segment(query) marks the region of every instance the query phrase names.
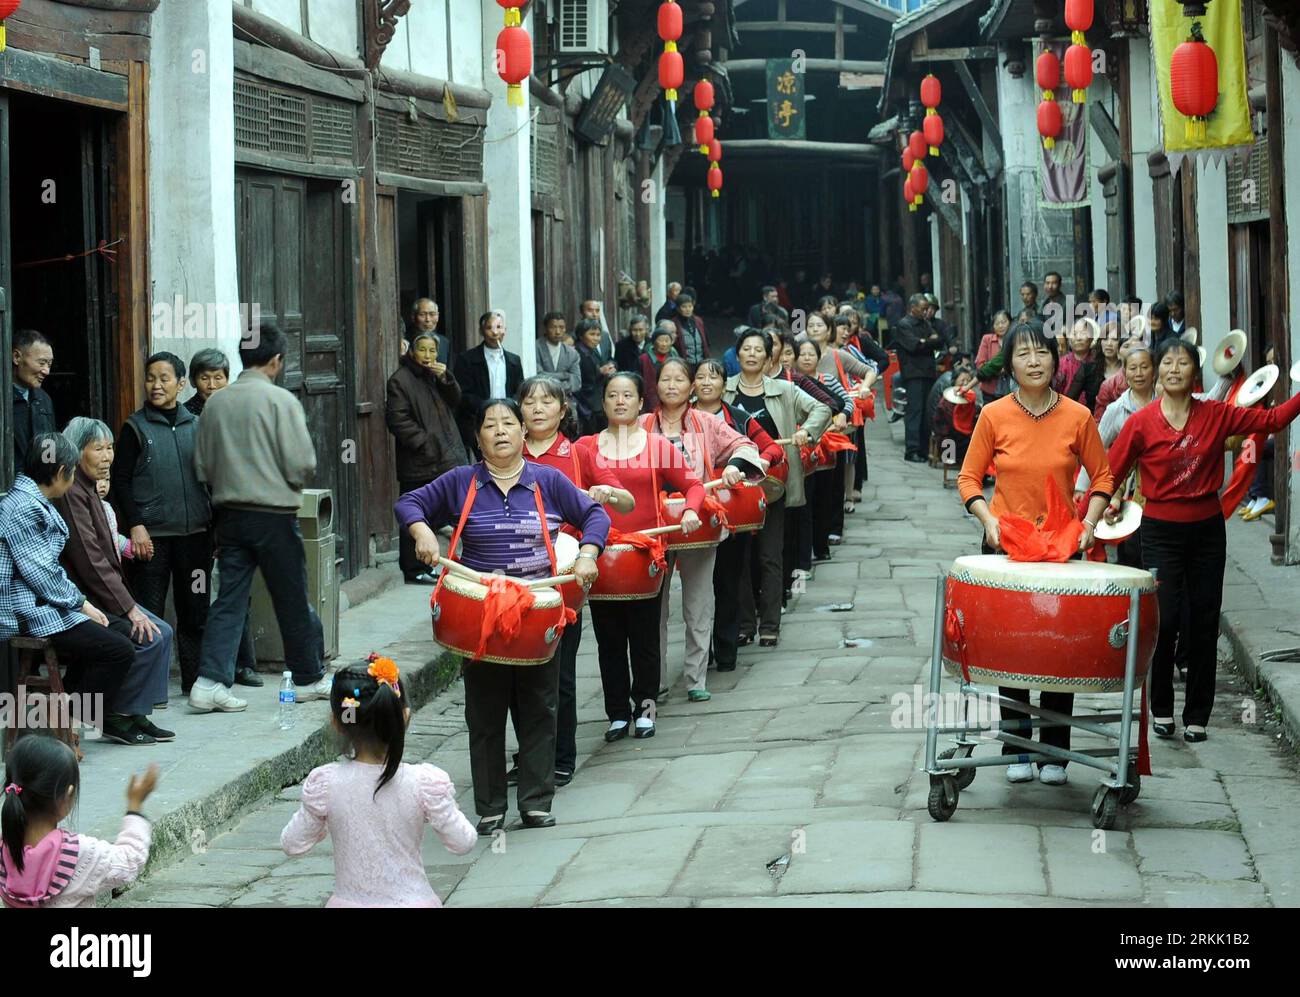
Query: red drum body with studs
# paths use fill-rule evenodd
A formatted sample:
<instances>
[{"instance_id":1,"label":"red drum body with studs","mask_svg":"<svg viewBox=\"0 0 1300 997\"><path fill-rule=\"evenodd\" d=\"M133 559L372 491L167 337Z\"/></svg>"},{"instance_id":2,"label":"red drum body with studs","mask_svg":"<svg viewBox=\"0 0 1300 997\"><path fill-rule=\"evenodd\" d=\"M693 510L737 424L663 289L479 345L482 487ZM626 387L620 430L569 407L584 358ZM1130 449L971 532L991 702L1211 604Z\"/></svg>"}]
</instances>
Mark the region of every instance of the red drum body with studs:
<instances>
[{"instance_id":1,"label":"red drum body with studs","mask_svg":"<svg viewBox=\"0 0 1300 997\"><path fill-rule=\"evenodd\" d=\"M555 653L563 627L564 607L560 592L553 588L539 587L532 590L535 600L531 609L524 611L519 633L507 640L499 631L488 638L485 652L476 659L511 665L534 665L547 663ZM473 659L480 642L487 587L463 575L448 571L434 596L432 609L434 640L448 649Z\"/></svg>"},{"instance_id":2,"label":"red drum body with studs","mask_svg":"<svg viewBox=\"0 0 1300 997\"><path fill-rule=\"evenodd\" d=\"M725 510L732 531L737 533L758 531L764 526L767 503L763 488L756 484L743 483L735 488L720 486L715 493L716 497Z\"/></svg>"},{"instance_id":3,"label":"red drum body with studs","mask_svg":"<svg viewBox=\"0 0 1300 997\"><path fill-rule=\"evenodd\" d=\"M644 548L615 541L605 547L598 561L599 577L588 592L588 598L592 601L626 601L653 598L658 595L662 584L663 575L650 552Z\"/></svg>"},{"instance_id":4,"label":"red drum body with studs","mask_svg":"<svg viewBox=\"0 0 1300 997\"><path fill-rule=\"evenodd\" d=\"M957 558L947 578L943 649L944 666L955 676L965 671L972 683L1070 693L1114 692L1123 690L1129 627L1130 589L1139 590L1139 621L1135 686L1140 687L1151 664L1160 622L1154 577L1146 571L1098 562L1034 563L1014 562L1001 555L974 555Z\"/></svg>"},{"instance_id":5,"label":"red drum body with studs","mask_svg":"<svg viewBox=\"0 0 1300 997\"><path fill-rule=\"evenodd\" d=\"M662 538L668 551L705 548L717 545L729 536L730 532L722 523L719 517L704 510L700 516L702 526L688 536L679 531L664 534ZM679 523L684 513L686 507L684 498L668 498L664 504L665 512L663 525L668 526Z\"/></svg>"}]
</instances>

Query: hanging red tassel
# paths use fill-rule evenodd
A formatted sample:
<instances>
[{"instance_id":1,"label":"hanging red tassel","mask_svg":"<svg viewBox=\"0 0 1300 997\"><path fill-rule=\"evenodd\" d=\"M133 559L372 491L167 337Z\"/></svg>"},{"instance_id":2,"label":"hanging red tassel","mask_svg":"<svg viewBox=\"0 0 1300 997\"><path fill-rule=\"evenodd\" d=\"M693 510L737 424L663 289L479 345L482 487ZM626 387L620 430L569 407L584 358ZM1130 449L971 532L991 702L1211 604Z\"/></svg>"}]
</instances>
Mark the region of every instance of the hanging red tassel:
<instances>
[{"instance_id":1,"label":"hanging red tassel","mask_svg":"<svg viewBox=\"0 0 1300 997\"><path fill-rule=\"evenodd\" d=\"M489 581L483 605L483 613L479 643L473 658L478 659L484 654L489 640L495 633L508 641L516 637L521 629L523 613L535 605L535 596L530 588L506 576L494 575Z\"/></svg>"}]
</instances>

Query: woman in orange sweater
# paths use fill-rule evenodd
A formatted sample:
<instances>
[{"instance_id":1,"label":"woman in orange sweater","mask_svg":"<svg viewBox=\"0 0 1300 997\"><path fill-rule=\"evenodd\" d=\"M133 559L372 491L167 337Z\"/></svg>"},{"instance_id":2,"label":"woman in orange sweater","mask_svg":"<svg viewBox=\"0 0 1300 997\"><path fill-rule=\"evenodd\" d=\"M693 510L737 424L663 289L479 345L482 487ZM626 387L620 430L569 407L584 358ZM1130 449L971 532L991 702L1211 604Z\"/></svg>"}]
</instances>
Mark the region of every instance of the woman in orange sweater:
<instances>
[{"instance_id":1,"label":"woman in orange sweater","mask_svg":"<svg viewBox=\"0 0 1300 997\"><path fill-rule=\"evenodd\" d=\"M1011 393L983 407L958 479L960 495L968 511L980 521L985 531L984 554L1000 550L999 517L1015 515L1041 525L1047 514L1046 476L1052 478L1068 502L1080 464L1087 470L1091 482L1088 509L1079 543L1081 553L1092 546L1095 527L1111 496L1113 481L1104 447L1089 409L1051 389L1058 362L1057 343L1036 324L1020 323L1005 338L1003 348L1004 370L1010 370L1016 386ZM1041 692L1041 707L1065 714L1072 713L1073 694ZM1069 749L1070 727L1040 727L1042 744ZM1065 765L1040 763L1040 780L1049 785L1066 783ZM1014 783L1033 780L1033 770L1030 764L1009 765L1006 776ZM996 486L990 503L983 495L983 476L991 461L997 469ZM1028 703L1028 689L999 688L1003 697ZM1003 720L1026 719L1024 714L1004 708ZM1003 744L1003 754L1021 754L1023 749Z\"/></svg>"}]
</instances>

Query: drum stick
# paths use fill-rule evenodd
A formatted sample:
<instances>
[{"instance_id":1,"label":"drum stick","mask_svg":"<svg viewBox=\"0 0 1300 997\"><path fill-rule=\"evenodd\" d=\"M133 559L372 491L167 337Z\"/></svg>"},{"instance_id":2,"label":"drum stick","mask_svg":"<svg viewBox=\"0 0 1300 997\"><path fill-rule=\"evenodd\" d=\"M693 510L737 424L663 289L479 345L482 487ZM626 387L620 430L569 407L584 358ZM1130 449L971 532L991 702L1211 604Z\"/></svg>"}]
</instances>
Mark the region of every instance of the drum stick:
<instances>
[{"instance_id":1,"label":"drum stick","mask_svg":"<svg viewBox=\"0 0 1300 997\"><path fill-rule=\"evenodd\" d=\"M572 574L568 574L540 579L522 581L520 582L530 588L543 587L552 587L577 581L576 576Z\"/></svg>"},{"instance_id":2,"label":"drum stick","mask_svg":"<svg viewBox=\"0 0 1300 997\"><path fill-rule=\"evenodd\" d=\"M702 486L706 491L715 489L719 487L746 487L752 483L743 479L737 486L726 486L724 479L717 479L706 483Z\"/></svg>"},{"instance_id":3,"label":"drum stick","mask_svg":"<svg viewBox=\"0 0 1300 997\"><path fill-rule=\"evenodd\" d=\"M790 446L794 445L794 440L791 438L786 438L784 439L778 439L773 441L776 445L785 446Z\"/></svg>"},{"instance_id":4,"label":"drum stick","mask_svg":"<svg viewBox=\"0 0 1300 997\"><path fill-rule=\"evenodd\" d=\"M683 528L680 523L679 524L659 527L636 531L642 535L651 536L659 535L679 531Z\"/></svg>"},{"instance_id":5,"label":"drum stick","mask_svg":"<svg viewBox=\"0 0 1300 997\"><path fill-rule=\"evenodd\" d=\"M447 570L472 580L479 581L482 576L479 572L469 568L459 562L456 562L444 557L439 557L436 562Z\"/></svg>"}]
</instances>

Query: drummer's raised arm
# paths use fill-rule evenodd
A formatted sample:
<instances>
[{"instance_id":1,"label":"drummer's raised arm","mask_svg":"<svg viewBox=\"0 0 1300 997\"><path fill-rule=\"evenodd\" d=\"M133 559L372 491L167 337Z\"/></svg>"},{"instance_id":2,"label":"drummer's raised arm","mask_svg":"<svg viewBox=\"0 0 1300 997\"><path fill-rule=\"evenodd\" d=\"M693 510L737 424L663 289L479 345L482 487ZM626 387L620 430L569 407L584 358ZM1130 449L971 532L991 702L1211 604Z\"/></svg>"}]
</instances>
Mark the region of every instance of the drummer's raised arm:
<instances>
[{"instance_id":1,"label":"drummer's raised arm","mask_svg":"<svg viewBox=\"0 0 1300 997\"><path fill-rule=\"evenodd\" d=\"M1300 415L1300 394L1297 394L1284 403L1273 408L1226 406L1225 421L1228 436L1250 433L1274 433L1288 425Z\"/></svg>"}]
</instances>

